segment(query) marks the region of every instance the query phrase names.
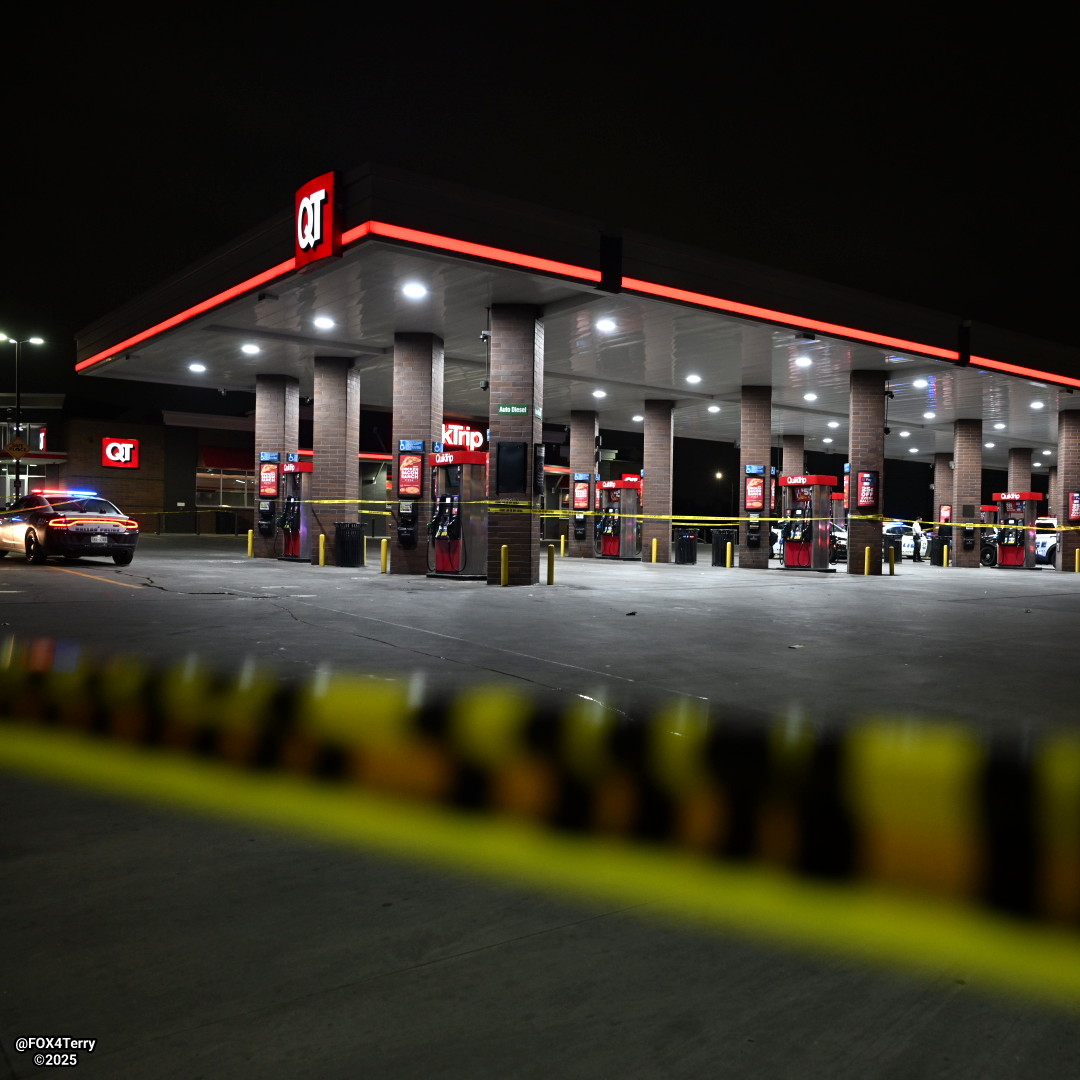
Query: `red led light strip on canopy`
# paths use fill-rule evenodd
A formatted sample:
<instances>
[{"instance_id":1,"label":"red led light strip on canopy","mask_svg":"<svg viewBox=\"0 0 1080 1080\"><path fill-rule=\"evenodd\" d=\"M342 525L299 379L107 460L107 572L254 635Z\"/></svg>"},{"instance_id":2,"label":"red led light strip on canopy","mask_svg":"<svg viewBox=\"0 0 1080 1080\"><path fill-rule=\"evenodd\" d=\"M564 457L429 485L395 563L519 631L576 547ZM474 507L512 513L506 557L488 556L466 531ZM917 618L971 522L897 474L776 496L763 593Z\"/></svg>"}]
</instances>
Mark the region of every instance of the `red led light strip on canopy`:
<instances>
[{"instance_id":1,"label":"red led light strip on canopy","mask_svg":"<svg viewBox=\"0 0 1080 1080\"><path fill-rule=\"evenodd\" d=\"M972 356L971 361L972 365L1001 371L1006 373L1072 387L1080 387L1080 379L1040 371L1035 369L985 358Z\"/></svg>"},{"instance_id":2,"label":"red led light strip on canopy","mask_svg":"<svg viewBox=\"0 0 1080 1080\"><path fill-rule=\"evenodd\" d=\"M960 359L958 351L932 346L836 324L806 318L752 305L722 299L686 290L623 277L623 289L680 301L765 321L800 327L846 338L852 338L870 343L953 361Z\"/></svg>"},{"instance_id":3,"label":"red led light strip on canopy","mask_svg":"<svg viewBox=\"0 0 1080 1080\"><path fill-rule=\"evenodd\" d=\"M943 348L818 320L624 276L620 283L625 290L773 323L788 325L953 362L960 360L959 350ZM370 236L381 237L430 248L596 283L603 279L600 271L589 268L377 221L368 221L342 233L342 246L354 244ZM78 363L74 370L83 371L119 353L295 270L295 259L290 259L213 296L129 338ZM1067 386L1080 387L1078 379L980 357L971 356L972 365Z\"/></svg>"},{"instance_id":4,"label":"red led light strip on canopy","mask_svg":"<svg viewBox=\"0 0 1080 1080\"><path fill-rule=\"evenodd\" d=\"M165 331L180 325L199 315L211 310L254 289L290 272L295 268L295 260L291 258L266 271L217 294L131 337L76 364L75 371L84 370Z\"/></svg>"},{"instance_id":5,"label":"red led light strip on canopy","mask_svg":"<svg viewBox=\"0 0 1080 1080\"><path fill-rule=\"evenodd\" d=\"M370 221L342 234L343 244L351 243L368 235L380 236L432 248L459 253L486 260L502 262L522 267L598 283L601 279L600 271L575 265L430 233L380 222Z\"/></svg>"}]
</instances>

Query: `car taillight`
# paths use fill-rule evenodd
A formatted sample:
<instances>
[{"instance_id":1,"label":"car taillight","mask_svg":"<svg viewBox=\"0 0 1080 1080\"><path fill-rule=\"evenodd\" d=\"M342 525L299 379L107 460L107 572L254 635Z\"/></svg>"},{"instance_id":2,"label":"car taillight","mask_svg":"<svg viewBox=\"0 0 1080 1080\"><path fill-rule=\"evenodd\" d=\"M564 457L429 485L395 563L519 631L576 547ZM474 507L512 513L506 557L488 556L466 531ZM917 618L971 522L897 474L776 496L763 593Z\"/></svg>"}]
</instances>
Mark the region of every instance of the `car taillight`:
<instances>
[{"instance_id":1,"label":"car taillight","mask_svg":"<svg viewBox=\"0 0 1080 1080\"><path fill-rule=\"evenodd\" d=\"M49 528L66 528L79 525L119 525L126 529L138 529L138 523L131 519L122 519L107 517L84 517L60 517L52 519L48 522Z\"/></svg>"}]
</instances>

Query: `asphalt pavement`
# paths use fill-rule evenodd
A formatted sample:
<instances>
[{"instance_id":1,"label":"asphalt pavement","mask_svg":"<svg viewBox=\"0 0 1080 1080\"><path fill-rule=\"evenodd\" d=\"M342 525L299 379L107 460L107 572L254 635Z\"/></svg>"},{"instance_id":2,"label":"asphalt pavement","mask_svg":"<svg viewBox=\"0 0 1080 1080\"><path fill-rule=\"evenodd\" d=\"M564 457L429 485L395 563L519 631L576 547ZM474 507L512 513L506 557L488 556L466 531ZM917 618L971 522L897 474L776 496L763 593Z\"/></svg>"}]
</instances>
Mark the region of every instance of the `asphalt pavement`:
<instances>
[{"instance_id":1,"label":"asphalt pavement","mask_svg":"<svg viewBox=\"0 0 1080 1080\"><path fill-rule=\"evenodd\" d=\"M455 873L420 862L138 803L22 774L0 774L0 1076L37 1076L32 1049L17 1051L17 1038L96 1039L94 1050L78 1049L78 1075L127 1078L208 1077L777 1077L1075 1077L1080 1071L1080 1016L1000 994L949 964L920 976L675 923L638 904L600 903ZM697 566L556 559L555 584L516 588L380 574L378 566L342 568L247 558L243 538L145 536L128 568L90 560L33 567L12 558L0 562L0 630L19 638L62 637L105 655L135 655L162 665L193 654L225 672L252 658L290 680L327 668L425 679L437 692L486 681L514 685L554 702L584 694L633 716L679 696L704 699L722 716L754 718L799 715L823 724L849 725L870 714L966 720L986 731L1022 732L1076 724L1071 678L1080 575L901 563L894 577L748 570Z\"/></svg>"}]
</instances>

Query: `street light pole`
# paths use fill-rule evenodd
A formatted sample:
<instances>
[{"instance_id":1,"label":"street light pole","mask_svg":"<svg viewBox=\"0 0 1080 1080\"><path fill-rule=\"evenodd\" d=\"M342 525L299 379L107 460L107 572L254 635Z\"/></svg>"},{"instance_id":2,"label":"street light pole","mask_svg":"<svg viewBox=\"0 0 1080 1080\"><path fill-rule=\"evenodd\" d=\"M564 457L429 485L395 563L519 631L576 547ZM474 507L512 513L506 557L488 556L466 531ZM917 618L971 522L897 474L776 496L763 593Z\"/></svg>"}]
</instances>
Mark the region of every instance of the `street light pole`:
<instances>
[{"instance_id":1,"label":"street light pole","mask_svg":"<svg viewBox=\"0 0 1080 1080\"><path fill-rule=\"evenodd\" d=\"M15 433L16 437L21 437L21 399L19 377L19 364L22 344L29 343L35 345L43 345L45 340L40 337L35 336L24 339L15 339L4 333L0 332L0 342L7 341L15 346ZM21 456L15 458L16 469L13 493L16 498L20 497L22 493Z\"/></svg>"}]
</instances>

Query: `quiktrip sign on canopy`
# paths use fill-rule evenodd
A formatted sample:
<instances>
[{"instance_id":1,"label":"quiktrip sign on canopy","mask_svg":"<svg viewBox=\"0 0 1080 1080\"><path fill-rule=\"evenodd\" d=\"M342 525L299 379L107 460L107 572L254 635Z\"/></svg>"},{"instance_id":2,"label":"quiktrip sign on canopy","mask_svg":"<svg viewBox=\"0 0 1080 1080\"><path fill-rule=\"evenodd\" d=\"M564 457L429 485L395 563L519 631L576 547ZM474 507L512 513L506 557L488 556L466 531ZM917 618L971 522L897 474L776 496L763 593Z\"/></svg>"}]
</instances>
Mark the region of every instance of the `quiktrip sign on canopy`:
<instances>
[{"instance_id":1,"label":"quiktrip sign on canopy","mask_svg":"<svg viewBox=\"0 0 1080 1080\"><path fill-rule=\"evenodd\" d=\"M329 172L307 182L295 194L295 249L294 254L296 270L300 270L324 258L340 256L342 248L340 226L336 212L336 173Z\"/></svg>"}]
</instances>

